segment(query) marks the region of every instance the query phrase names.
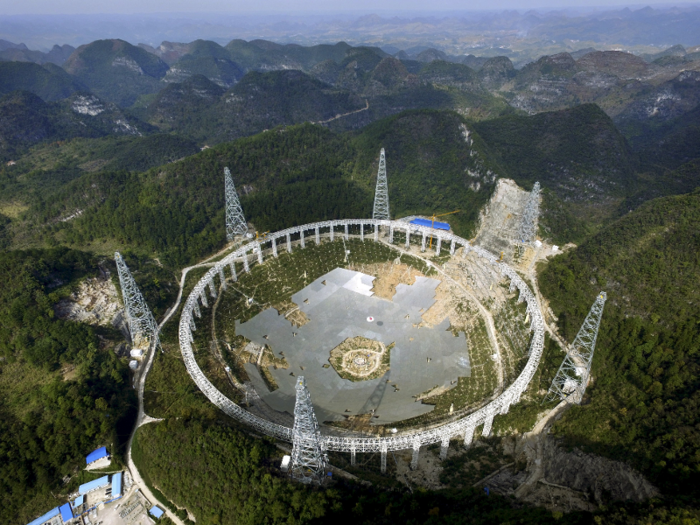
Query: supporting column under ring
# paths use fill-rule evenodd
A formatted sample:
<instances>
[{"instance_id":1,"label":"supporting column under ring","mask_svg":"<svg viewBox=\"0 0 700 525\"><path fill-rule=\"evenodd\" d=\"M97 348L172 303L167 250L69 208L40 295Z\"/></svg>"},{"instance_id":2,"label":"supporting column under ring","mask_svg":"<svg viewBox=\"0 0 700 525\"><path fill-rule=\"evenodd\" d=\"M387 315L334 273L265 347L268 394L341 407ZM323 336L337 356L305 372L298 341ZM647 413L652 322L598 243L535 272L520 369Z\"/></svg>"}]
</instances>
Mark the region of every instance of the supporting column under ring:
<instances>
[{"instance_id":1,"label":"supporting column under ring","mask_svg":"<svg viewBox=\"0 0 700 525\"><path fill-rule=\"evenodd\" d=\"M413 451L411 465L411 469L414 470L418 467L419 454L420 450L420 443L421 442L417 441L413 443Z\"/></svg>"}]
</instances>

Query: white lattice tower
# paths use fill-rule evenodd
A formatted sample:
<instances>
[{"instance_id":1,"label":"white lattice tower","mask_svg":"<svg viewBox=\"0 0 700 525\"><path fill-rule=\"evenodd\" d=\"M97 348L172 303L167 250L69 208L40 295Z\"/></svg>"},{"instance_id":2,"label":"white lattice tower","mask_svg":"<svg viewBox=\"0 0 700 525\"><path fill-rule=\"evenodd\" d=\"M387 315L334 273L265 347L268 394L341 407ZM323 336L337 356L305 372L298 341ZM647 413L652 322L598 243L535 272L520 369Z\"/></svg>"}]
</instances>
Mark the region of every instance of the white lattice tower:
<instances>
[{"instance_id":1,"label":"white lattice tower","mask_svg":"<svg viewBox=\"0 0 700 525\"><path fill-rule=\"evenodd\" d=\"M518 233L518 241L525 243L532 243L536 238L539 213L540 187L539 182L535 182L526 204L521 221Z\"/></svg>"},{"instance_id":2,"label":"white lattice tower","mask_svg":"<svg viewBox=\"0 0 700 525\"><path fill-rule=\"evenodd\" d=\"M597 338L605 302L607 297L605 292L601 292L594 303L558 371L544 401L552 401L558 399L569 399L577 403L581 402L588 382Z\"/></svg>"},{"instance_id":3,"label":"white lattice tower","mask_svg":"<svg viewBox=\"0 0 700 525\"><path fill-rule=\"evenodd\" d=\"M234 184L229 168L225 167L225 188L226 210L226 235L229 242L233 241L235 235L242 235L247 233L247 225Z\"/></svg>"},{"instance_id":4,"label":"white lattice tower","mask_svg":"<svg viewBox=\"0 0 700 525\"><path fill-rule=\"evenodd\" d=\"M290 469L290 474L293 479L306 483L322 483L325 478L326 462L326 454L323 448L318 425L304 377L299 376L296 383L296 401L294 413L294 423L292 436L293 448Z\"/></svg>"},{"instance_id":5,"label":"white lattice tower","mask_svg":"<svg viewBox=\"0 0 700 525\"><path fill-rule=\"evenodd\" d=\"M379 166L377 180L373 212L372 218L376 220L390 220L389 201L387 179L386 171L385 152L383 147L380 152Z\"/></svg>"},{"instance_id":6,"label":"white lattice tower","mask_svg":"<svg viewBox=\"0 0 700 525\"><path fill-rule=\"evenodd\" d=\"M132 344L136 347L147 347L152 343L155 348L160 346L157 324L126 264L119 252L115 252L115 259L126 313L127 321L132 340Z\"/></svg>"}]
</instances>

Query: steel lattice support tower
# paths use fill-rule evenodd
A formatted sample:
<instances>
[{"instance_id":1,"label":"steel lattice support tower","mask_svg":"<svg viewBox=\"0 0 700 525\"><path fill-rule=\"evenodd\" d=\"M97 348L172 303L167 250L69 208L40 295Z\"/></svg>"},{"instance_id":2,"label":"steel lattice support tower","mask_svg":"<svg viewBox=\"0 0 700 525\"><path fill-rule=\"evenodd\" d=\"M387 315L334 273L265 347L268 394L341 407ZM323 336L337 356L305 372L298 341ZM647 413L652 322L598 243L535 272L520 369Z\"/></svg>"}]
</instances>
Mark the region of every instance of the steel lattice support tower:
<instances>
[{"instance_id":1,"label":"steel lattice support tower","mask_svg":"<svg viewBox=\"0 0 700 525\"><path fill-rule=\"evenodd\" d=\"M229 168L225 167L225 188L226 210L226 235L229 242L233 241L235 235L242 235L247 233L247 225L234 184Z\"/></svg>"},{"instance_id":2,"label":"steel lattice support tower","mask_svg":"<svg viewBox=\"0 0 700 525\"><path fill-rule=\"evenodd\" d=\"M518 240L523 243L529 243L534 241L536 237L539 212L540 188L539 182L535 182L526 204L521 221L518 233Z\"/></svg>"},{"instance_id":3,"label":"steel lattice support tower","mask_svg":"<svg viewBox=\"0 0 700 525\"><path fill-rule=\"evenodd\" d=\"M601 292L594 303L556 375L544 401L571 399L577 403L581 401L588 382L597 338L605 302L607 297L605 292Z\"/></svg>"},{"instance_id":4,"label":"steel lattice support tower","mask_svg":"<svg viewBox=\"0 0 700 525\"><path fill-rule=\"evenodd\" d=\"M119 252L115 252L115 260L118 272L129 329L131 336L133 346L140 347L153 344L154 348L160 347L160 343L158 334L159 330L156 322L126 264Z\"/></svg>"},{"instance_id":5,"label":"steel lattice support tower","mask_svg":"<svg viewBox=\"0 0 700 525\"><path fill-rule=\"evenodd\" d=\"M386 171L385 152L383 147L380 152L379 166L377 180L373 212L372 218L376 220L390 220L389 201L387 179Z\"/></svg>"},{"instance_id":6,"label":"steel lattice support tower","mask_svg":"<svg viewBox=\"0 0 700 525\"><path fill-rule=\"evenodd\" d=\"M290 469L290 474L293 479L306 483L322 483L325 478L326 464L327 460L325 451L322 446L319 428L304 377L299 376L296 383L296 401L294 413L294 423L292 436L293 448Z\"/></svg>"}]
</instances>

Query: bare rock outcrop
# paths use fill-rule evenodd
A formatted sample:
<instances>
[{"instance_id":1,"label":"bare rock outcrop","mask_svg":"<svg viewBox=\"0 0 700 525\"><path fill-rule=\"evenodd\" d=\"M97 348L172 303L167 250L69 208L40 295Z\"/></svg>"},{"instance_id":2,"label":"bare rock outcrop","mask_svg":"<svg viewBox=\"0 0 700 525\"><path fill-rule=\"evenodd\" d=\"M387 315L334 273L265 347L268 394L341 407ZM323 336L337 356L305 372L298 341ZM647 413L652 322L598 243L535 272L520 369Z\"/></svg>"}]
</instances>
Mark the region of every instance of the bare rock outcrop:
<instances>
[{"instance_id":1,"label":"bare rock outcrop","mask_svg":"<svg viewBox=\"0 0 700 525\"><path fill-rule=\"evenodd\" d=\"M54 308L56 314L58 318L98 325L111 325L122 309L119 302L116 288L109 278L88 278L81 282L77 290L73 292L70 296L59 301Z\"/></svg>"}]
</instances>

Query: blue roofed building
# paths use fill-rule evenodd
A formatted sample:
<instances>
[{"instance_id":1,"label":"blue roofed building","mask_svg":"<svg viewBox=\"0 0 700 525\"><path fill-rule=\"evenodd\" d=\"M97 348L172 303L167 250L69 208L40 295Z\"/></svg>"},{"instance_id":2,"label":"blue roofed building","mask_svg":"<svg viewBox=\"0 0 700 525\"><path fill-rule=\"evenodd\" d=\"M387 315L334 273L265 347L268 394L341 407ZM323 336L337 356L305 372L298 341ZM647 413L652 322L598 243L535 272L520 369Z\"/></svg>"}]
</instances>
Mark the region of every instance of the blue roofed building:
<instances>
[{"instance_id":1,"label":"blue roofed building","mask_svg":"<svg viewBox=\"0 0 700 525\"><path fill-rule=\"evenodd\" d=\"M421 218L415 218L409 222L413 224L420 226L431 227L434 229L449 231L450 229L450 224L443 222L433 221L429 219Z\"/></svg>"},{"instance_id":2,"label":"blue roofed building","mask_svg":"<svg viewBox=\"0 0 700 525\"><path fill-rule=\"evenodd\" d=\"M109 476L105 474L105 476L79 486L79 494L83 495L106 486L109 485Z\"/></svg>"},{"instance_id":3,"label":"blue roofed building","mask_svg":"<svg viewBox=\"0 0 700 525\"><path fill-rule=\"evenodd\" d=\"M111 463L111 459L106 447L100 447L89 454L86 458L86 462L88 470L95 468L102 468L107 466Z\"/></svg>"},{"instance_id":4,"label":"blue roofed building","mask_svg":"<svg viewBox=\"0 0 700 525\"><path fill-rule=\"evenodd\" d=\"M150 514L156 518L160 518L164 515L164 511L159 508L160 507L154 506L149 510Z\"/></svg>"},{"instance_id":5,"label":"blue roofed building","mask_svg":"<svg viewBox=\"0 0 700 525\"><path fill-rule=\"evenodd\" d=\"M122 495L122 472L112 475L112 499L119 499Z\"/></svg>"},{"instance_id":6,"label":"blue roofed building","mask_svg":"<svg viewBox=\"0 0 700 525\"><path fill-rule=\"evenodd\" d=\"M59 507L59 512L60 510L61 517L64 523L69 523L74 518L73 513L71 507L69 503L67 503Z\"/></svg>"},{"instance_id":7,"label":"blue roofed building","mask_svg":"<svg viewBox=\"0 0 700 525\"><path fill-rule=\"evenodd\" d=\"M59 515L60 512L58 506L32 521L27 525L42 525L48 522Z\"/></svg>"}]
</instances>

